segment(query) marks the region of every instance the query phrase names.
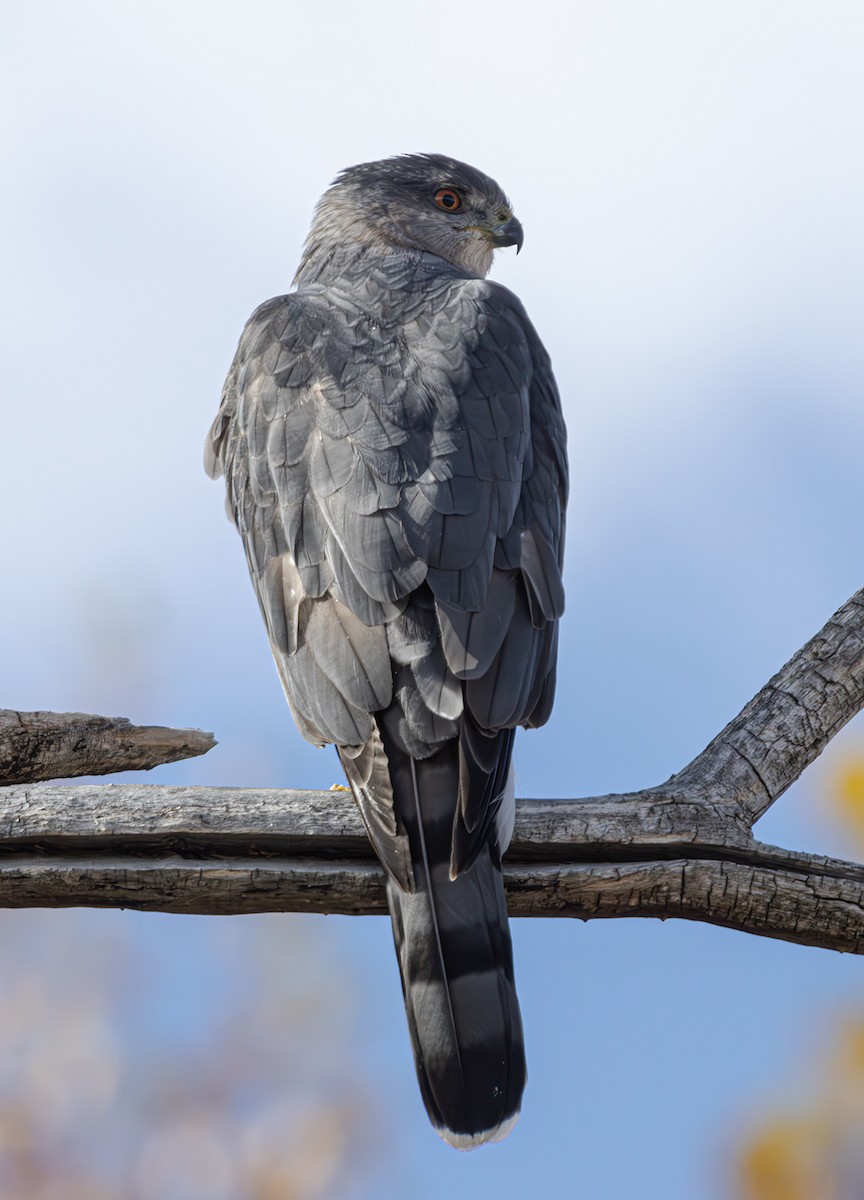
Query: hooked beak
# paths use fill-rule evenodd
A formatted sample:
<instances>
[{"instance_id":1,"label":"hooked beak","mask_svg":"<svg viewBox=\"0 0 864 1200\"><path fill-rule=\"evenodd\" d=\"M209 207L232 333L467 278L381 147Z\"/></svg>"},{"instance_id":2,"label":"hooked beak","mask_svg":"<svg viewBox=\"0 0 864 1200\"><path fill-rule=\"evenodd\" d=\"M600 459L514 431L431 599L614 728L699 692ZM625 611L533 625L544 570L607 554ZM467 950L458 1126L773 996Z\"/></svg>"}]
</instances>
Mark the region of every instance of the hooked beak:
<instances>
[{"instance_id":1,"label":"hooked beak","mask_svg":"<svg viewBox=\"0 0 864 1200\"><path fill-rule=\"evenodd\" d=\"M490 231L492 243L497 247L507 247L516 245L518 254L522 247L524 238L523 228L517 218L511 217L507 222Z\"/></svg>"}]
</instances>

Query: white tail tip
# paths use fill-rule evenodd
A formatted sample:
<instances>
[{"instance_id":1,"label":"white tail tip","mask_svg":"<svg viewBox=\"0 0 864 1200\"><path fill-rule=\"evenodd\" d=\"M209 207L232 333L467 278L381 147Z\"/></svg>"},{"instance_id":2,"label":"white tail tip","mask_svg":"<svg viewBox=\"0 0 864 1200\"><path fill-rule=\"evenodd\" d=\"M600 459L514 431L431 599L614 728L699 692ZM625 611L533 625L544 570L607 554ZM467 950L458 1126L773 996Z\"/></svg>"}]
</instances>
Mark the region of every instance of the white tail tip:
<instances>
[{"instance_id":1,"label":"white tail tip","mask_svg":"<svg viewBox=\"0 0 864 1200\"><path fill-rule=\"evenodd\" d=\"M470 1151L484 1144L501 1142L509 1135L517 1122L520 1114L519 1110L495 1128L473 1134L457 1133L442 1127L436 1127L436 1131L443 1140L455 1148L462 1151Z\"/></svg>"}]
</instances>

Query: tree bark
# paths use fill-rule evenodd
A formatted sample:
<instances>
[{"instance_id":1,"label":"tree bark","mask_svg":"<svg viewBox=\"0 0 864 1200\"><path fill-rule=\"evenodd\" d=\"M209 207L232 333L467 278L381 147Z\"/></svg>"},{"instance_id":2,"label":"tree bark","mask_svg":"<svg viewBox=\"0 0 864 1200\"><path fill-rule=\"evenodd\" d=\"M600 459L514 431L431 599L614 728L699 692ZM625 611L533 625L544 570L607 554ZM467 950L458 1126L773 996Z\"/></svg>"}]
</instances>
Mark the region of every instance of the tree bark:
<instances>
[{"instance_id":1,"label":"tree bark","mask_svg":"<svg viewBox=\"0 0 864 1200\"><path fill-rule=\"evenodd\" d=\"M6 785L14 783L112 773L128 770L147 770L157 765L203 754L217 744L211 734L195 730L180 730L157 726L134 726L126 718L113 718L77 713L23 712L0 710L0 784Z\"/></svg>"}]
</instances>

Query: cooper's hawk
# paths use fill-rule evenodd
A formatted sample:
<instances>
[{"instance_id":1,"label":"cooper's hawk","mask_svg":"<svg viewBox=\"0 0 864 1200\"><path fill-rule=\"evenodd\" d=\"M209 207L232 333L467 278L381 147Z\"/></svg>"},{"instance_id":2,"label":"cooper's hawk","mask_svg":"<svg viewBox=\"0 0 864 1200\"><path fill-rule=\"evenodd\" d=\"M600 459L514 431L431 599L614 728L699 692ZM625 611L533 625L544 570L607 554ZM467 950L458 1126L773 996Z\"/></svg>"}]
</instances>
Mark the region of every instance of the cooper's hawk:
<instances>
[{"instance_id":1,"label":"cooper's hawk","mask_svg":"<svg viewBox=\"0 0 864 1200\"><path fill-rule=\"evenodd\" d=\"M263 303L245 326L206 447L207 471L226 478L228 511L240 532L284 690L300 732L314 744L334 743L376 852L384 867L407 1014L421 1091L432 1122L446 1140L461 1149L504 1137L516 1120L525 1077L524 1053L500 863L513 829L514 799L511 759L516 725L539 726L549 717L554 691L558 622L564 606L561 571L567 479L564 424L548 357L520 302L507 289L485 280L496 247L522 246L522 229L499 186L480 171L446 156L417 154L355 166L343 172L319 202L291 293Z\"/></svg>"}]
</instances>

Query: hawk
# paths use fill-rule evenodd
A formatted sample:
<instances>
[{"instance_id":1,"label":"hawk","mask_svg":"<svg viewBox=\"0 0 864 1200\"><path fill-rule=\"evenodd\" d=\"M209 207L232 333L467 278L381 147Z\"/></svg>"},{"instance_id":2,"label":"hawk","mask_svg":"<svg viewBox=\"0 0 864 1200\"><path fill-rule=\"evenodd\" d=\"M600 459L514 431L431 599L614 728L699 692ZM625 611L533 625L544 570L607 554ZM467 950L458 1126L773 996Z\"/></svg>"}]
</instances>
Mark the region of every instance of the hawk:
<instances>
[{"instance_id":1,"label":"hawk","mask_svg":"<svg viewBox=\"0 0 864 1200\"><path fill-rule=\"evenodd\" d=\"M564 422L549 359L518 298L486 278L496 247L522 246L523 231L498 183L467 164L436 154L410 154L343 170L319 202L291 292L260 305L242 333L206 447L206 471L226 478L228 514L238 527L285 695L301 734L315 745L334 744L374 848L383 866L411 1039L423 1100L438 1134L460 1149L504 1138L518 1115L525 1078L525 1058L501 870L515 815L512 758L515 727L546 723L553 703L559 618L563 612L562 562L567 476Z\"/></svg>"}]
</instances>

